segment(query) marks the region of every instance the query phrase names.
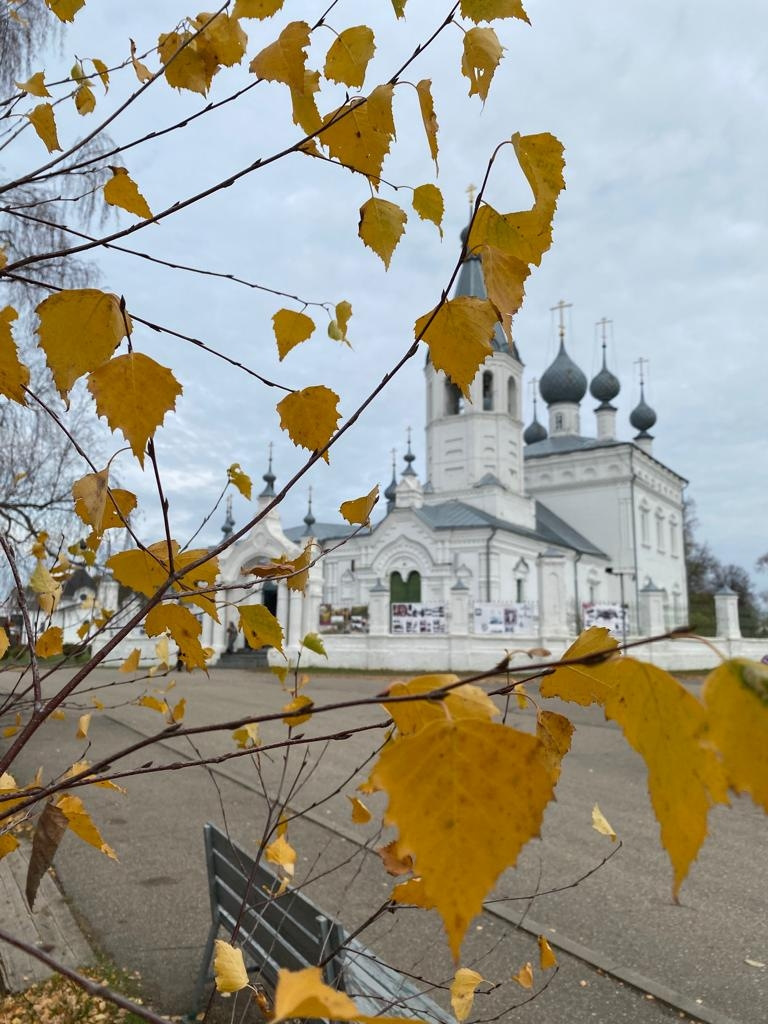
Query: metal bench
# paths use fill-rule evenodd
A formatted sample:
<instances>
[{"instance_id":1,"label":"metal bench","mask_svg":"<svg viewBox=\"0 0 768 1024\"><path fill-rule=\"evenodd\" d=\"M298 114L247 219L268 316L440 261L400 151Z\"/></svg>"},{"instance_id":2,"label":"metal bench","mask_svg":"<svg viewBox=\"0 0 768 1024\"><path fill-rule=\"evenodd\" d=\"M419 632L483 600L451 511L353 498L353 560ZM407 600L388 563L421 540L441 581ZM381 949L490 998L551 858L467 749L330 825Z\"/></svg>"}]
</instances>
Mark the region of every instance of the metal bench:
<instances>
[{"instance_id":1,"label":"metal bench","mask_svg":"<svg viewBox=\"0 0 768 1024\"><path fill-rule=\"evenodd\" d=\"M206 984L210 980L213 949L219 930L223 927L231 934L239 918L240 924L236 944L241 947L249 973L268 990L274 991L280 967L295 970L325 962L322 969L325 983L348 993L364 1014L408 1017L419 1016L425 1020L448 1024L453 1020L412 982L394 969L378 961L374 953L348 935L343 927L330 919L301 892L289 889L279 895L280 881L274 873L233 842L215 825L208 823L204 826L205 851L208 873L212 920L195 989L193 1014L200 1009Z\"/></svg>"}]
</instances>

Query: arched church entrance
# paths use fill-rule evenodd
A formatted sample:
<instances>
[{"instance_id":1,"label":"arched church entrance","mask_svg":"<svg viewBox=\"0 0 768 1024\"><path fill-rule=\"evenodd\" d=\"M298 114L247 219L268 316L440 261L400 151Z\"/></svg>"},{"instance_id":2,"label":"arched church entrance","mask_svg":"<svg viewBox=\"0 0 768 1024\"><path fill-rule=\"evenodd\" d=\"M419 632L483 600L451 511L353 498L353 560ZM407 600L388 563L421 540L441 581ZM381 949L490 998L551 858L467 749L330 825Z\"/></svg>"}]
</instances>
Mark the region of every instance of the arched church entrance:
<instances>
[{"instance_id":1,"label":"arched church entrance","mask_svg":"<svg viewBox=\"0 0 768 1024\"><path fill-rule=\"evenodd\" d=\"M414 570L409 573L405 580L399 571L392 572L390 576L390 603L421 603L421 577L419 572Z\"/></svg>"},{"instance_id":2,"label":"arched church entrance","mask_svg":"<svg viewBox=\"0 0 768 1024\"><path fill-rule=\"evenodd\" d=\"M266 580L263 586L262 595L262 602L267 609L273 616L277 617L278 593L278 586L274 580Z\"/></svg>"}]
</instances>

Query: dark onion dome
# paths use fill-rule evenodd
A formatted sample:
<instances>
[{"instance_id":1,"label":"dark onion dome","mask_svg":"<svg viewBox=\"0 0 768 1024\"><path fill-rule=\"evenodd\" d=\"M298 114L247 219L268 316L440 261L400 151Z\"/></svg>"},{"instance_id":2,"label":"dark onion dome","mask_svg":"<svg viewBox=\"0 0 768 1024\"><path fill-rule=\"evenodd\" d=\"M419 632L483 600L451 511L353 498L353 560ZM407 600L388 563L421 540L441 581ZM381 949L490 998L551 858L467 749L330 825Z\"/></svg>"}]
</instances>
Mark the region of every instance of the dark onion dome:
<instances>
[{"instance_id":1,"label":"dark onion dome","mask_svg":"<svg viewBox=\"0 0 768 1024\"><path fill-rule=\"evenodd\" d=\"M611 401L618 396L621 387L619 379L607 368L606 359L605 345L603 345L603 360L601 370L595 375L590 383L589 389L592 396L603 404L610 404Z\"/></svg>"},{"instance_id":2,"label":"dark onion dome","mask_svg":"<svg viewBox=\"0 0 768 1024\"><path fill-rule=\"evenodd\" d=\"M268 470L262 477L266 485L259 496L262 497L275 497L274 485L276 477L272 469L273 450L271 442L269 448Z\"/></svg>"},{"instance_id":3,"label":"dark onion dome","mask_svg":"<svg viewBox=\"0 0 768 1024\"><path fill-rule=\"evenodd\" d=\"M312 531L316 521L312 511L312 500L311 487L308 496L308 509L303 521L305 525L304 535L309 536L313 535Z\"/></svg>"},{"instance_id":4,"label":"dark onion dome","mask_svg":"<svg viewBox=\"0 0 768 1024\"><path fill-rule=\"evenodd\" d=\"M387 509L390 510L394 507L397 491L396 468L396 454L393 448L392 455L392 478L388 486L384 491L384 496L387 501Z\"/></svg>"},{"instance_id":5,"label":"dark onion dome","mask_svg":"<svg viewBox=\"0 0 768 1024\"><path fill-rule=\"evenodd\" d=\"M548 435L547 429L535 417L533 421L526 429L523 434L523 440L526 445L533 444L547 439Z\"/></svg>"},{"instance_id":6,"label":"dark onion dome","mask_svg":"<svg viewBox=\"0 0 768 1024\"><path fill-rule=\"evenodd\" d=\"M554 361L543 374L540 380L539 389L541 396L548 405L559 403L580 403L587 390L587 378L566 352L564 342L561 338L559 351Z\"/></svg>"},{"instance_id":7,"label":"dark onion dome","mask_svg":"<svg viewBox=\"0 0 768 1024\"><path fill-rule=\"evenodd\" d=\"M657 420L657 414L645 401L643 385L641 385L640 401L630 414L630 424L642 434L646 434L655 424Z\"/></svg>"}]
</instances>

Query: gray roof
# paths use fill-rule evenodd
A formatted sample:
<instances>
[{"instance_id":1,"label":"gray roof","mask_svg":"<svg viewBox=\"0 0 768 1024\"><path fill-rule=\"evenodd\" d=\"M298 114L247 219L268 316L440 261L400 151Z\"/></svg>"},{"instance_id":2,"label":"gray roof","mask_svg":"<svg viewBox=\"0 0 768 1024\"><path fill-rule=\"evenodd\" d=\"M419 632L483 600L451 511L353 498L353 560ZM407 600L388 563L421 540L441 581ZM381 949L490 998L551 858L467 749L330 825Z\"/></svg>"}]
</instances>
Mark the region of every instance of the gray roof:
<instances>
[{"instance_id":1,"label":"gray roof","mask_svg":"<svg viewBox=\"0 0 768 1024\"><path fill-rule=\"evenodd\" d=\"M355 528L346 523L325 523L317 521L313 523L311 534L316 540L321 541L341 539L354 533ZM308 536L306 523L301 525L288 528L284 531L286 535L291 541L299 543Z\"/></svg>"},{"instance_id":2,"label":"gray roof","mask_svg":"<svg viewBox=\"0 0 768 1024\"><path fill-rule=\"evenodd\" d=\"M527 445L524 449L524 459L537 458L579 451L626 446L638 449L647 457L683 482L688 483L687 479L642 449L631 441L601 439L585 437L578 435L563 435L565 436L549 437L542 441Z\"/></svg>"}]
</instances>

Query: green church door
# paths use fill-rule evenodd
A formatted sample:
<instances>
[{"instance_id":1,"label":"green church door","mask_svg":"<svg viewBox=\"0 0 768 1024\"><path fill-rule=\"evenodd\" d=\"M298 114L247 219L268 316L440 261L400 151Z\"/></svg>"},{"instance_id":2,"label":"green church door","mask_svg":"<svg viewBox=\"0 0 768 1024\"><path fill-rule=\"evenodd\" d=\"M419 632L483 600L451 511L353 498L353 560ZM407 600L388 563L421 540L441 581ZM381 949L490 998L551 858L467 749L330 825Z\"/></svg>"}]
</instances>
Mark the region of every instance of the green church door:
<instances>
[{"instance_id":1,"label":"green church door","mask_svg":"<svg viewBox=\"0 0 768 1024\"><path fill-rule=\"evenodd\" d=\"M420 574L416 571L411 571L405 581L400 573L396 571L390 575L390 603L421 603L421 581Z\"/></svg>"}]
</instances>

